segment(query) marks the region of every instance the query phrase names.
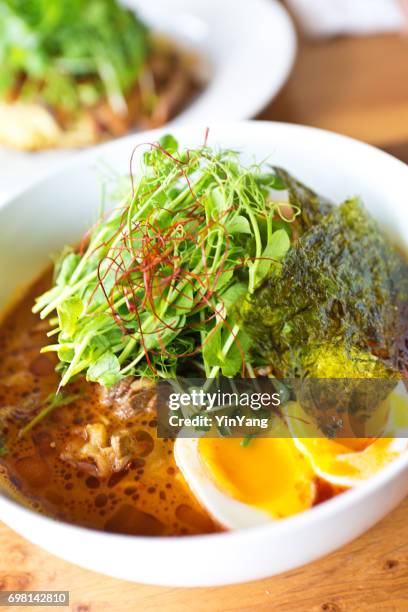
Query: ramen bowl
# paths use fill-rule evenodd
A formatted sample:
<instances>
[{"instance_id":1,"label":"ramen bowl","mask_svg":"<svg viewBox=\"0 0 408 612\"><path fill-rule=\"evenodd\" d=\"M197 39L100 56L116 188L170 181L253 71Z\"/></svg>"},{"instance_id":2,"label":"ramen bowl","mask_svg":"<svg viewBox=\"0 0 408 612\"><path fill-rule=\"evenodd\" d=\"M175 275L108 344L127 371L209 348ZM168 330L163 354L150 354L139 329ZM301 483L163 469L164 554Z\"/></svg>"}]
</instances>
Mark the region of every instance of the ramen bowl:
<instances>
[{"instance_id":1,"label":"ramen bowl","mask_svg":"<svg viewBox=\"0 0 408 612\"><path fill-rule=\"evenodd\" d=\"M172 537L133 536L102 532L65 523L35 512L19 504L3 492L0 498L0 519L27 539L54 554L80 566L129 581L168 586L217 586L259 579L286 571L312 561L342 546L371 527L396 506L408 494L408 453L359 486L295 516L250 528L207 535ZM408 168L403 163L372 147L342 136L312 128L277 123L244 122L230 124L210 125L208 144L239 150L245 162L264 161L288 168L303 181L335 201L342 201L353 195L361 196L367 208L383 229L401 246L408 246L408 216L406 212L405 188L408 181ZM101 194L100 170L102 162L112 173L126 174L132 152L137 144L155 142L163 132L155 131L125 138L81 155L54 173L0 205L1 240L0 245L0 306L4 311L46 266L52 253L56 253L66 244L75 244L94 221L98 212ZM205 140L207 125L176 127L172 132L183 146L197 146Z\"/></svg>"}]
</instances>

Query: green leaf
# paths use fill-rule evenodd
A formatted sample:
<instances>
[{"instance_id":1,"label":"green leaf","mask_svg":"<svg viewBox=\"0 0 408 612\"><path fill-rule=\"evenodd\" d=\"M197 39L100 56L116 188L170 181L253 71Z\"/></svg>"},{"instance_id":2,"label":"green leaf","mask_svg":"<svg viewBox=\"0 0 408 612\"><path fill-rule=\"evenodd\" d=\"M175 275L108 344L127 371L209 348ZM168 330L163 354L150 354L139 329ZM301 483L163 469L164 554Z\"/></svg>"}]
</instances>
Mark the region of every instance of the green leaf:
<instances>
[{"instance_id":1,"label":"green leaf","mask_svg":"<svg viewBox=\"0 0 408 612\"><path fill-rule=\"evenodd\" d=\"M193 287L191 283L189 283L182 289L179 295L172 304L172 309L178 314L185 314L191 310L194 304L194 294Z\"/></svg>"},{"instance_id":2,"label":"green leaf","mask_svg":"<svg viewBox=\"0 0 408 612\"><path fill-rule=\"evenodd\" d=\"M280 190L286 190L287 186L283 180L280 177L273 173L269 173L261 175L256 179L258 184L267 187L271 189Z\"/></svg>"},{"instance_id":3,"label":"green leaf","mask_svg":"<svg viewBox=\"0 0 408 612\"><path fill-rule=\"evenodd\" d=\"M242 370L243 360L241 355L238 350L234 349L234 345L230 350L227 357L221 364L221 371L224 377L233 377L239 374Z\"/></svg>"},{"instance_id":4,"label":"green leaf","mask_svg":"<svg viewBox=\"0 0 408 612\"><path fill-rule=\"evenodd\" d=\"M113 346L118 344L125 339L122 331L119 327L115 326L108 330L103 334L104 341L107 343L108 346Z\"/></svg>"},{"instance_id":5,"label":"green leaf","mask_svg":"<svg viewBox=\"0 0 408 612\"><path fill-rule=\"evenodd\" d=\"M56 284L59 286L65 286L70 279L80 260L80 254L70 253L64 257L60 266L56 280Z\"/></svg>"},{"instance_id":6,"label":"green leaf","mask_svg":"<svg viewBox=\"0 0 408 612\"><path fill-rule=\"evenodd\" d=\"M111 329L114 324L111 315L107 313L103 313L96 315L90 315L82 317L78 323L75 331L77 343L81 343L85 338L89 338L89 340L93 340L98 336Z\"/></svg>"},{"instance_id":7,"label":"green leaf","mask_svg":"<svg viewBox=\"0 0 408 612\"><path fill-rule=\"evenodd\" d=\"M84 309L84 305L81 299L77 296L73 296L63 301L57 308L59 323L62 332L69 337L74 335L78 321Z\"/></svg>"},{"instance_id":8,"label":"green leaf","mask_svg":"<svg viewBox=\"0 0 408 612\"><path fill-rule=\"evenodd\" d=\"M247 218L241 215L238 215L230 220L226 226L227 231L231 234L252 234L252 230L249 222Z\"/></svg>"},{"instance_id":9,"label":"green leaf","mask_svg":"<svg viewBox=\"0 0 408 612\"><path fill-rule=\"evenodd\" d=\"M62 343L57 353L59 361L70 363L74 357L75 353L74 349L66 346Z\"/></svg>"},{"instance_id":10,"label":"green leaf","mask_svg":"<svg viewBox=\"0 0 408 612\"><path fill-rule=\"evenodd\" d=\"M221 338L221 325L217 325L208 335L205 340L202 352L204 361L208 367L219 366L221 363L220 357L222 349Z\"/></svg>"},{"instance_id":11,"label":"green leaf","mask_svg":"<svg viewBox=\"0 0 408 612\"><path fill-rule=\"evenodd\" d=\"M86 377L88 381L96 382L106 387L110 387L121 379L120 371L120 364L118 358L111 352L107 351L92 364L88 368Z\"/></svg>"},{"instance_id":12,"label":"green leaf","mask_svg":"<svg viewBox=\"0 0 408 612\"><path fill-rule=\"evenodd\" d=\"M225 194L220 187L217 187L212 190L210 195L213 205L213 209L216 213L216 217L221 218L221 222L228 208L228 203L226 199Z\"/></svg>"},{"instance_id":13,"label":"green leaf","mask_svg":"<svg viewBox=\"0 0 408 612\"><path fill-rule=\"evenodd\" d=\"M261 256L256 272L256 278L255 283L257 287L265 278L268 274L273 262L277 262L283 259L290 248L290 240L286 230L280 229L273 233L271 238L264 250Z\"/></svg>"},{"instance_id":14,"label":"green leaf","mask_svg":"<svg viewBox=\"0 0 408 612\"><path fill-rule=\"evenodd\" d=\"M151 321L150 325L144 330L143 337L143 348L146 350L159 349L170 344L173 339L177 336L185 324L186 319L185 315L178 316L167 312L166 314Z\"/></svg>"},{"instance_id":15,"label":"green leaf","mask_svg":"<svg viewBox=\"0 0 408 612\"><path fill-rule=\"evenodd\" d=\"M159 139L159 143L161 147L171 154L173 154L177 152L178 148L178 143L174 136L170 134L165 134Z\"/></svg>"},{"instance_id":16,"label":"green leaf","mask_svg":"<svg viewBox=\"0 0 408 612\"><path fill-rule=\"evenodd\" d=\"M240 330L231 347L221 364L221 370L223 375L227 377L232 377L241 373L244 364L248 359L248 352L252 343L251 339L245 331ZM224 331L224 337L227 335Z\"/></svg>"},{"instance_id":17,"label":"green leaf","mask_svg":"<svg viewBox=\"0 0 408 612\"><path fill-rule=\"evenodd\" d=\"M274 232L269 243L264 252L274 261L281 261L286 255L290 247L290 240L286 231L281 229Z\"/></svg>"},{"instance_id":18,"label":"green leaf","mask_svg":"<svg viewBox=\"0 0 408 612\"><path fill-rule=\"evenodd\" d=\"M232 306L237 305L242 298L247 294L248 290L247 284L238 282L232 285L225 291L221 294L220 298L224 304L227 311L228 312Z\"/></svg>"},{"instance_id":19,"label":"green leaf","mask_svg":"<svg viewBox=\"0 0 408 612\"><path fill-rule=\"evenodd\" d=\"M233 277L234 275L234 271L235 270L231 269L230 270L226 270L221 273L218 277L216 283L213 288L213 291L218 293L219 292L228 284Z\"/></svg>"},{"instance_id":20,"label":"green leaf","mask_svg":"<svg viewBox=\"0 0 408 612\"><path fill-rule=\"evenodd\" d=\"M274 219L273 222L273 228L275 232L280 229L283 229L287 233L290 240L292 239L292 231L291 222L288 222L281 219Z\"/></svg>"}]
</instances>

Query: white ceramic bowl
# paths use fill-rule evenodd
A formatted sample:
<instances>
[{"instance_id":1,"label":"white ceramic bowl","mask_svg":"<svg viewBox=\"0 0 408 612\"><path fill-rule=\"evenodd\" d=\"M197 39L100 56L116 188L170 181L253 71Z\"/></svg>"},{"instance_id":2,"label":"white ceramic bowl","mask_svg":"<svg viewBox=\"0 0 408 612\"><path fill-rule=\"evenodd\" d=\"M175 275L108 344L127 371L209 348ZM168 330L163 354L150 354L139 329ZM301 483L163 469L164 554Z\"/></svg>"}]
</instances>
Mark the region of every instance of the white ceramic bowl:
<instances>
[{"instance_id":1,"label":"white ceramic bowl","mask_svg":"<svg viewBox=\"0 0 408 612\"><path fill-rule=\"evenodd\" d=\"M190 48L195 49L208 63L210 78L207 88L171 122L174 125L198 121L208 122L247 119L256 115L278 92L290 73L296 53L296 34L291 20L283 5L275 0L123 0L124 4L137 11L143 19L155 31L164 33ZM33 154L14 151L0 147L0 200L12 191L16 182L30 182L74 155L75 151L46 151Z\"/></svg>"},{"instance_id":2,"label":"white ceramic bowl","mask_svg":"<svg viewBox=\"0 0 408 612\"><path fill-rule=\"evenodd\" d=\"M18 505L4 496L0 496L0 518L28 539L53 553L81 566L131 581L173 586L220 585L262 578L302 565L339 547L368 529L401 501L408 492L408 456L404 456L362 486L295 517L248 530L221 534L167 539L108 534L69 525L44 517ZM355 194L362 196L368 208L386 230L392 232L397 240L408 246L408 221L406 197L408 167L390 156L369 146L332 133L294 125L252 122L211 126L209 143L242 150L247 161L266 159L286 167L309 185L337 201ZM49 260L49 254L57 251L67 242L75 243L95 217L101 189L95 167L98 158L102 157L115 169L123 173L127 171L131 151L136 143L156 140L159 133L153 132L115 142L80 156L56 173L0 206L0 308L7 304L11 297L40 272ZM205 129L204 125L175 129L175 135L183 145L193 146L202 142Z\"/></svg>"}]
</instances>

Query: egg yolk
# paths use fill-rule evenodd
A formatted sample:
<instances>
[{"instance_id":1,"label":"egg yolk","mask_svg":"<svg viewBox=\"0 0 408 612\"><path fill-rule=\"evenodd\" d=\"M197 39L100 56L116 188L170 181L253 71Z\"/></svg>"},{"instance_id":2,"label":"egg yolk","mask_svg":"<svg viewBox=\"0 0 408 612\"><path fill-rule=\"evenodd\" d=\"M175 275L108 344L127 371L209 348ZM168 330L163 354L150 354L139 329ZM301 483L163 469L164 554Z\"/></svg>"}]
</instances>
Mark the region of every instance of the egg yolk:
<instances>
[{"instance_id":1,"label":"egg yolk","mask_svg":"<svg viewBox=\"0 0 408 612\"><path fill-rule=\"evenodd\" d=\"M203 438L199 440L199 451L201 459L214 484L226 494L239 501L267 512L275 518L281 518L301 512L311 507L315 496L314 474L309 463L297 449L291 439L265 438L252 439L248 445L243 445L240 438L225 438L221 439Z\"/></svg>"},{"instance_id":2,"label":"egg yolk","mask_svg":"<svg viewBox=\"0 0 408 612\"><path fill-rule=\"evenodd\" d=\"M288 425L296 439L295 444L304 456L308 458L316 474L329 482L343 486L352 487L372 477L401 454L402 450L395 447L394 440L408 430L408 404L406 399L393 392L383 403L381 410L387 417L382 438L340 438L333 440L325 438L318 430L300 404L293 402L288 405ZM365 425L368 431L372 430L372 424L369 419ZM378 418L376 412L373 418Z\"/></svg>"},{"instance_id":3,"label":"egg yolk","mask_svg":"<svg viewBox=\"0 0 408 612\"><path fill-rule=\"evenodd\" d=\"M362 450L355 450L351 452L348 446L327 440L319 439L301 439L300 442L314 467L321 477L329 481L333 480L337 477L345 477L350 479L349 486L353 486L355 480L361 481L366 480L373 476L384 467L398 456L398 453L393 453L390 449L392 442L390 439L380 439L373 442Z\"/></svg>"}]
</instances>

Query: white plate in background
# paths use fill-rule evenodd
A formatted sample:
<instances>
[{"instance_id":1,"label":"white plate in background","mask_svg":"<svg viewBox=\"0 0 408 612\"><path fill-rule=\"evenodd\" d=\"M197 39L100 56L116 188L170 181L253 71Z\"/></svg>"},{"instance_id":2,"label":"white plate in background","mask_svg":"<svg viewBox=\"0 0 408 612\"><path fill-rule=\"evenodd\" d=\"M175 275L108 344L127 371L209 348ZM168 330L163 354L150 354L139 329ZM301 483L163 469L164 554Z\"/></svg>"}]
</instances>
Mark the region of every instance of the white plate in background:
<instances>
[{"instance_id":1,"label":"white plate in background","mask_svg":"<svg viewBox=\"0 0 408 612\"><path fill-rule=\"evenodd\" d=\"M296 37L292 23L285 9L275 0L124 0L128 6L135 8L143 19L151 25L154 30L166 33L182 43L196 49L208 60L211 67L210 83L205 90L192 104L173 120L172 125L178 125L185 122L235 120L253 117L276 95L290 73L296 50ZM36 179L45 175L48 171L77 152L64 150L35 153L23 153L0 147L0 203L9 194Z\"/></svg>"}]
</instances>

